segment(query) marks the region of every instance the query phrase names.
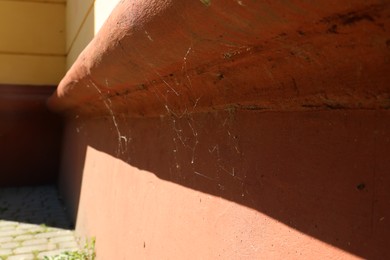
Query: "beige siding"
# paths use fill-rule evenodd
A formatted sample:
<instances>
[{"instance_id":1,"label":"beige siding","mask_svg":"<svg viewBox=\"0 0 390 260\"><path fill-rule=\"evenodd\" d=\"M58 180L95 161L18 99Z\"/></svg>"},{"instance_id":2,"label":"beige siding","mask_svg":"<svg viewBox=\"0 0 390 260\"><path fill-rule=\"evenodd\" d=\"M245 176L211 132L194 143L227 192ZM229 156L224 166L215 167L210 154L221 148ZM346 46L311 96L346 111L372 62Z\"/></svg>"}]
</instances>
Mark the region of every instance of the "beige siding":
<instances>
[{"instance_id":1,"label":"beige siding","mask_svg":"<svg viewBox=\"0 0 390 260\"><path fill-rule=\"evenodd\" d=\"M87 23L87 17L91 12L93 16L93 12L94 0L68 0L66 10L66 49L68 53L69 53L75 42L81 39L81 38L90 37L90 33L86 36L80 33L83 28L87 29L91 29L91 34L93 38L93 23L91 24Z\"/></svg>"},{"instance_id":2,"label":"beige siding","mask_svg":"<svg viewBox=\"0 0 390 260\"><path fill-rule=\"evenodd\" d=\"M92 39L94 37L119 1L120 0L86 0L82 1L78 0L67 0L66 21L67 28L66 37L67 63L67 68L70 68L81 52L88 44Z\"/></svg>"},{"instance_id":3,"label":"beige siding","mask_svg":"<svg viewBox=\"0 0 390 260\"><path fill-rule=\"evenodd\" d=\"M0 84L57 85L67 70L73 63L81 52L96 34L119 0L12 0L0 0Z\"/></svg>"},{"instance_id":4,"label":"beige siding","mask_svg":"<svg viewBox=\"0 0 390 260\"><path fill-rule=\"evenodd\" d=\"M47 1L38 1L16 0L8 1L0 0L0 33L1 37L0 46L0 84L19 84L54 85L58 83L63 76L65 71L65 5L64 1L55 0Z\"/></svg>"},{"instance_id":5,"label":"beige siding","mask_svg":"<svg viewBox=\"0 0 390 260\"><path fill-rule=\"evenodd\" d=\"M31 55L16 55L0 54L0 84L15 84L38 85L56 85L60 81L64 74L65 68L65 56L53 56Z\"/></svg>"},{"instance_id":6,"label":"beige siding","mask_svg":"<svg viewBox=\"0 0 390 260\"><path fill-rule=\"evenodd\" d=\"M93 12L90 12L88 16L86 17L85 21L84 26L80 27L80 30L77 38L75 38L68 52L67 61L67 67L69 68L74 62L83 49L85 48L94 36L93 26L94 22L94 17Z\"/></svg>"},{"instance_id":7,"label":"beige siding","mask_svg":"<svg viewBox=\"0 0 390 260\"><path fill-rule=\"evenodd\" d=\"M66 0L0 0L0 2L16 2L33 3L63 3L61 4L66 3Z\"/></svg>"}]
</instances>

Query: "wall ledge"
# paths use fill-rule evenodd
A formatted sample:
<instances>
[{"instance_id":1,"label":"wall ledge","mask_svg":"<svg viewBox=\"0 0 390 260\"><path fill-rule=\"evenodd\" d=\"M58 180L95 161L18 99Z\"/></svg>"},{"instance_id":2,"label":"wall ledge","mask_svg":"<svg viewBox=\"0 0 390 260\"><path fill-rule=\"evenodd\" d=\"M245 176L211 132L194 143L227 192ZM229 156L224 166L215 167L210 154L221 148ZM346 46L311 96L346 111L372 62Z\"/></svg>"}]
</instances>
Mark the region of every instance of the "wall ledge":
<instances>
[{"instance_id":1,"label":"wall ledge","mask_svg":"<svg viewBox=\"0 0 390 260\"><path fill-rule=\"evenodd\" d=\"M285 3L258 1L210 1L148 0L143 2L121 1L98 34L81 54L60 83L56 92L50 97L48 104L51 109L66 114L102 114L125 113L131 116L157 116L171 113L178 114L224 109L277 110L350 109L390 109L390 40L388 36L390 27L390 3L377 0L353 0L332 2L321 0L310 3Z\"/></svg>"}]
</instances>

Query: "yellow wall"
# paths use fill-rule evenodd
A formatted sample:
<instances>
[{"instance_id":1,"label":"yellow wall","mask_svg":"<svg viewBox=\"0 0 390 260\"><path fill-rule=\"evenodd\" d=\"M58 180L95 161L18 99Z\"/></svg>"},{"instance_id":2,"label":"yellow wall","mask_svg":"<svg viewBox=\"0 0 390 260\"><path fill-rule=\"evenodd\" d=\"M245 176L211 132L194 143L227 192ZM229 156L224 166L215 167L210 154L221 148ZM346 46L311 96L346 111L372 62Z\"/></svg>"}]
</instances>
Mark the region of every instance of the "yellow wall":
<instances>
[{"instance_id":1,"label":"yellow wall","mask_svg":"<svg viewBox=\"0 0 390 260\"><path fill-rule=\"evenodd\" d=\"M20 84L43 85L56 85L64 75L66 54L65 51L65 0L47 0L43 1L31 0L0 0L0 84Z\"/></svg>"},{"instance_id":2,"label":"yellow wall","mask_svg":"<svg viewBox=\"0 0 390 260\"><path fill-rule=\"evenodd\" d=\"M62 78L67 70L77 58L80 53L93 38L118 2L120 0L0 0L0 84L56 85Z\"/></svg>"},{"instance_id":3,"label":"yellow wall","mask_svg":"<svg viewBox=\"0 0 390 260\"><path fill-rule=\"evenodd\" d=\"M71 66L76 59L78 55L91 40L94 35L94 0L67 0L66 17L66 48L68 56L67 57L67 69Z\"/></svg>"},{"instance_id":4,"label":"yellow wall","mask_svg":"<svg viewBox=\"0 0 390 260\"><path fill-rule=\"evenodd\" d=\"M67 0L66 23L67 28L66 37L67 63L67 69L71 66L77 58L80 53L88 44L96 34L113 9L120 0Z\"/></svg>"}]
</instances>

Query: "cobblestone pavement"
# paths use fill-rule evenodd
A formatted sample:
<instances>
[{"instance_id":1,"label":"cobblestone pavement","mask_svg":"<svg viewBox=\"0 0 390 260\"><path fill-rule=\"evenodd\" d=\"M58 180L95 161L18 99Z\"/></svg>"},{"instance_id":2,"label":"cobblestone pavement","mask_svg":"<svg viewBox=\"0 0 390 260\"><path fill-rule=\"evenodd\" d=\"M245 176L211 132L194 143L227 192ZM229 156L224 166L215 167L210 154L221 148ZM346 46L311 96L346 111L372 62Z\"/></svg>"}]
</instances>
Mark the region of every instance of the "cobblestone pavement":
<instances>
[{"instance_id":1,"label":"cobblestone pavement","mask_svg":"<svg viewBox=\"0 0 390 260\"><path fill-rule=\"evenodd\" d=\"M35 187L0 188L0 259L13 260L44 259L45 256L54 256L66 252L76 251L80 249L77 237L72 229L72 225L66 216L65 210L60 201L56 188L53 186L41 186Z\"/></svg>"}]
</instances>

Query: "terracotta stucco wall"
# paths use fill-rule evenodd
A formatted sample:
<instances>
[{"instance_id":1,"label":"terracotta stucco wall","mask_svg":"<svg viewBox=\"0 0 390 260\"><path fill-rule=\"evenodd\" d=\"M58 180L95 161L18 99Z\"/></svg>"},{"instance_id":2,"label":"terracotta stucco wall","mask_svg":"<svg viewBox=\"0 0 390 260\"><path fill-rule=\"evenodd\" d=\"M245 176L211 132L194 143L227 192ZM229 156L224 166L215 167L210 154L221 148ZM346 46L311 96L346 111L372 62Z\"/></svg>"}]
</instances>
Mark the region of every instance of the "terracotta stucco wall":
<instances>
[{"instance_id":1,"label":"terracotta stucco wall","mask_svg":"<svg viewBox=\"0 0 390 260\"><path fill-rule=\"evenodd\" d=\"M66 133L67 144L64 153L62 182L73 202L69 205L78 205L77 232L98 238L96 246L98 259L154 259L158 258L177 259L284 259L288 258L313 259L348 259L353 258L388 259L390 205L389 201L390 137L390 113L386 111L330 111L295 112L224 111L187 115L181 117L167 116L159 118L137 119L124 116L97 118L87 120L80 118L69 121Z\"/></svg>"},{"instance_id":2,"label":"terracotta stucco wall","mask_svg":"<svg viewBox=\"0 0 390 260\"><path fill-rule=\"evenodd\" d=\"M326 258L331 259L350 258L387 259L390 237L388 189L389 183L389 97L390 93L389 54L389 3L377 0L365 1L251 1L130 1L120 1L110 18L72 66L49 101L49 107L67 116L60 181L64 196L75 219L78 233L96 237L97 256L101 259L184 258L197 259Z\"/></svg>"}]
</instances>

